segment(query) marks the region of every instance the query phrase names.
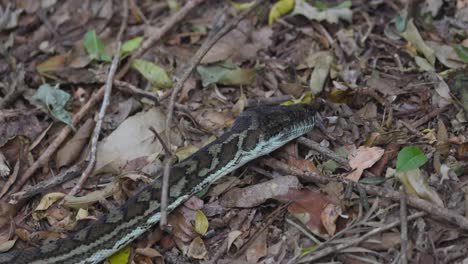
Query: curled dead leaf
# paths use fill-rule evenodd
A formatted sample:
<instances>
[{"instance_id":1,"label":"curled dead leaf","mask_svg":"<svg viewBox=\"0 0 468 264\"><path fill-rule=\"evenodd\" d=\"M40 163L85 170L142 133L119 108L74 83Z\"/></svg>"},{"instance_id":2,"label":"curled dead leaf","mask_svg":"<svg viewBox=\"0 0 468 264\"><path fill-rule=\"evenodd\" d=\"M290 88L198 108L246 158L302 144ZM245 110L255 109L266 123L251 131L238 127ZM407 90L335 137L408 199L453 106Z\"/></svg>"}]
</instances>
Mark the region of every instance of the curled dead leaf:
<instances>
[{"instance_id":1,"label":"curled dead leaf","mask_svg":"<svg viewBox=\"0 0 468 264\"><path fill-rule=\"evenodd\" d=\"M189 246L187 255L192 258L197 259L205 259L208 255L208 253L205 245L201 237L196 237Z\"/></svg>"}]
</instances>

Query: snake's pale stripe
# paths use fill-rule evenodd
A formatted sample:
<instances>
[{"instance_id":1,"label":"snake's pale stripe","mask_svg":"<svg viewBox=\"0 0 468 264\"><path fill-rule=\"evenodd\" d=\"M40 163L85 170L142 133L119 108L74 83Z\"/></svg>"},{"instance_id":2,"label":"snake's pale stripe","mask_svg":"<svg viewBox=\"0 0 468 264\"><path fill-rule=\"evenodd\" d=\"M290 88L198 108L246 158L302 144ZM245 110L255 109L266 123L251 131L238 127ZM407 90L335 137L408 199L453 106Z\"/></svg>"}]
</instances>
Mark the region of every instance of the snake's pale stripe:
<instances>
[{"instance_id":1,"label":"snake's pale stripe","mask_svg":"<svg viewBox=\"0 0 468 264\"><path fill-rule=\"evenodd\" d=\"M217 171L205 179L193 188L193 193L178 197L168 208L170 212L194 194L200 191L226 174L238 168L255 158L271 152L284 145L284 142L287 142L303 134L307 131L311 129L311 127L304 127L298 129L296 133L292 133L287 135L279 134L267 141L260 140L259 144L252 150L247 152L243 151L238 151L234 159L233 159L223 168ZM81 264L95 263L101 260L104 256L108 257L125 246L125 242L141 235L148 230L141 227L139 227L119 239L112 249L109 249L97 251L90 257L79 262ZM157 206L153 207L153 203L150 209L145 212L145 216L149 214L154 213L146 222L149 226L160 221L159 203L155 201L154 202ZM119 233L120 228L113 230L111 236ZM68 255L63 255L59 260L66 259ZM242 145L244 139L240 138L239 145ZM80 252L75 252L71 251L70 256ZM88 248L93 248L93 245L88 245ZM45 264L47 263L38 262L38 264ZM83 251L82 247L79 251Z\"/></svg>"},{"instance_id":2,"label":"snake's pale stripe","mask_svg":"<svg viewBox=\"0 0 468 264\"><path fill-rule=\"evenodd\" d=\"M224 166L216 170L219 160L220 151L217 147L224 143L220 143L214 148L209 150L214 157L208 171L212 172L207 174L199 173L198 176L203 179L173 201L168 207L168 211L171 211L195 194L199 192L215 181L245 164L246 163L256 158L269 153L282 146L291 140L311 130L315 122L315 118L309 114L313 114L310 108L298 106L294 108L277 107L273 109L287 112L290 117L286 117L287 121L284 121L284 115L279 124L272 120L272 124L276 135L271 135L270 138L265 138L264 135L259 133L259 137L256 145L249 150L245 150L243 147L252 144L244 144L245 137L253 131L244 131L240 133L234 133L223 142L229 143L232 140L237 140L237 149L233 158L227 162ZM159 203L156 199L148 201L148 209L143 212L143 214L133 216L128 222L121 223L108 233L104 233L101 238L87 244L84 243L70 251L57 256L50 256L42 260L38 260L27 263L30 264L68 263L69 260L82 257L84 252L88 252L97 250L87 257L75 263L88 264L97 263L116 252L141 235L160 220ZM182 179L172 187L179 185L178 189L182 189L187 182ZM256 117L251 121L256 125L249 128L254 130L259 129ZM145 201L150 193L143 192L138 195ZM271 114L262 121L276 118L276 115ZM113 216L111 211L111 218L119 217L118 212ZM108 246L105 249L95 250L104 245ZM47 254L49 251L43 251L42 254ZM129 232L124 230L134 228ZM255 114L262 114L261 110ZM293 120L299 116L299 120ZM88 231L84 230L84 235ZM111 245L108 241L113 241ZM266 133L271 132L267 129Z\"/></svg>"}]
</instances>

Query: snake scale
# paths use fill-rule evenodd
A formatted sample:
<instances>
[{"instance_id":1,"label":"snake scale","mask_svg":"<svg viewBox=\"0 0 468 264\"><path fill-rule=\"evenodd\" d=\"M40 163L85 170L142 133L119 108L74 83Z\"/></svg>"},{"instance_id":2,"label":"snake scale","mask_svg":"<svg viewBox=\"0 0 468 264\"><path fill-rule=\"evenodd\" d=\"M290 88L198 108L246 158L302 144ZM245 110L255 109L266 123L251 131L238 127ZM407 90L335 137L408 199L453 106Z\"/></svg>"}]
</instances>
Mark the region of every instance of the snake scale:
<instances>
[{"instance_id":1,"label":"snake scale","mask_svg":"<svg viewBox=\"0 0 468 264\"><path fill-rule=\"evenodd\" d=\"M218 179L256 158L269 153L291 140L308 132L313 128L315 121L315 106L303 104L290 106L261 106L244 111L236 120L231 128L217 139L196 152L171 168L170 179L170 193L168 211L171 211L193 195L199 192ZM159 201L161 194L159 180L145 187L122 206L112 210L108 214L81 230L63 239L47 242L39 247L13 251L6 253L0 254L0 264L25 264L80 263L85 264L98 263L130 243L158 222L160 218Z\"/></svg>"}]
</instances>

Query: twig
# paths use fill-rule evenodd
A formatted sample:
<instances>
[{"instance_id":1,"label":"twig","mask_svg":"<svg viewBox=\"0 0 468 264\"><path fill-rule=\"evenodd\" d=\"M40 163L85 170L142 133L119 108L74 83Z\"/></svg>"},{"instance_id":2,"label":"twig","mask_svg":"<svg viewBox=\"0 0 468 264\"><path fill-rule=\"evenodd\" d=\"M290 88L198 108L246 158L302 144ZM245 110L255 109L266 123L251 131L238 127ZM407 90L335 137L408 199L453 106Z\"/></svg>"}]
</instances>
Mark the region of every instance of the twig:
<instances>
[{"instance_id":1,"label":"twig","mask_svg":"<svg viewBox=\"0 0 468 264\"><path fill-rule=\"evenodd\" d=\"M28 186L23 190L19 192L12 194L9 203L14 204L21 202L38 194L46 190L56 186L72 179L79 176L85 167L86 163L85 162L81 162L76 165L72 166L61 173L53 177L49 177L48 179L42 181L37 184L32 186Z\"/></svg>"},{"instance_id":2,"label":"twig","mask_svg":"<svg viewBox=\"0 0 468 264\"><path fill-rule=\"evenodd\" d=\"M258 5L265 0L259 0L251 7L238 16L234 18L226 25L213 34L209 34L207 38L191 59L176 85L172 91L167 112L166 123L166 140L170 141L171 135L171 124L176 97L182 88L185 82L190 76L196 66L215 43L230 31L237 27L238 23L248 14L258 6ZM164 229L167 224L167 204L168 182L171 164L171 158L169 157L164 160L164 173L162 183L161 206L161 211L160 226Z\"/></svg>"},{"instance_id":3,"label":"twig","mask_svg":"<svg viewBox=\"0 0 468 264\"><path fill-rule=\"evenodd\" d=\"M297 229L304 235L311 240L316 244L321 244L321 241L316 238L311 232L311 231L306 228L305 228L288 217L286 217L286 222L291 225Z\"/></svg>"},{"instance_id":4,"label":"twig","mask_svg":"<svg viewBox=\"0 0 468 264\"><path fill-rule=\"evenodd\" d=\"M25 70L23 64L19 64L13 74L14 78L11 84L10 85L10 90L0 101L0 109L4 109L5 108L11 104L20 96L27 90L24 81L25 74Z\"/></svg>"},{"instance_id":5,"label":"twig","mask_svg":"<svg viewBox=\"0 0 468 264\"><path fill-rule=\"evenodd\" d=\"M260 225L262 226L242 245L242 247L234 254L233 258L239 258L256 240L272 223L275 219L277 219L286 208L289 204L290 203L286 203L277 208L262 221L267 221Z\"/></svg>"},{"instance_id":6,"label":"twig","mask_svg":"<svg viewBox=\"0 0 468 264\"><path fill-rule=\"evenodd\" d=\"M159 134L154 127L149 127L150 130L155 136L161 144L165 152L165 154L171 156L172 154L169 148L165 142Z\"/></svg>"},{"instance_id":7,"label":"twig","mask_svg":"<svg viewBox=\"0 0 468 264\"><path fill-rule=\"evenodd\" d=\"M445 107L435 109L423 117L413 123L412 126L413 127L416 129L420 126L424 124L435 117L436 116L445 111L450 107L447 106L443 106Z\"/></svg>"},{"instance_id":8,"label":"twig","mask_svg":"<svg viewBox=\"0 0 468 264\"><path fill-rule=\"evenodd\" d=\"M12 192L16 192L20 190L23 185L31 178L38 169L45 165L67 137L71 133L72 129L66 125L52 143L47 148L41 155L26 171L12 189ZM105 86L101 86L91 97L85 105L73 116L72 123L76 127L81 120L94 106L97 102L101 100L104 94ZM185 6L192 5L190 1L178 12L173 15L155 36L154 35L151 39L152 44L148 46L144 51L164 36L175 24L183 19L188 13ZM122 78L127 73L120 70L120 75L116 76L117 80Z\"/></svg>"},{"instance_id":9,"label":"twig","mask_svg":"<svg viewBox=\"0 0 468 264\"><path fill-rule=\"evenodd\" d=\"M314 255L302 259L297 263L310 263L326 256L330 254L335 253L347 248L358 244L363 242L369 238L379 233L392 229L400 224L400 219L393 222L378 228L372 230L360 237L335 246L331 246L315 253ZM426 213L422 212L418 212L408 217L409 221L416 219L425 215Z\"/></svg>"},{"instance_id":10,"label":"twig","mask_svg":"<svg viewBox=\"0 0 468 264\"><path fill-rule=\"evenodd\" d=\"M408 222L406 201L407 197L407 196L403 186L400 186L399 193L400 191L400 210L401 232L401 260L400 264L407 264L408 262L407 256L408 238L408 232L407 234L408 229L407 222Z\"/></svg>"},{"instance_id":11,"label":"twig","mask_svg":"<svg viewBox=\"0 0 468 264\"><path fill-rule=\"evenodd\" d=\"M12 189L12 192L16 192L20 190L23 185L31 178L36 171L47 163L51 157L61 145L71 132L72 130L70 126L67 126L62 129L58 135L42 154L26 171ZM72 123L75 127L81 120L99 100L103 97L104 93L104 86L94 93L85 105L73 116Z\"/></svg>"},{"instance_id":12,"label":"twig","mask_svg":"<svg viewBox=\"0 0 468 264\"><path fill-rule=\"evenodd\" d=\"M136 95L138 97L146 98L150 100L154 103L155 107L160 105L158 96L155 94L141 89L129 83L124 81L114 80L114 84L119 90Z\"/></svg>"},{"instance_id":13,"label":"twig","mask_svg":"<svg viewBox=\"0 0 468 264\"><path fill-rule=\"evenodd\" d=\"M143 42L136 52L132 55L128 61L121 69L116 76L116 79L120 80L129 70L132 63L135 59L140 57L166 34L168 33L171 28L179 22L183 20L192 9L201 3L206 0L190 0L176 13L170 17L164 25L153 35L147 40Z\"/></svg>"},{"instance_id":14,"label":"twig","mask_svg":"<svg viewBox=\"0 0 468 264\"><path fill-rule=\"evenodd\" d=\"M399 202L400 198L399 192L388 188L382 188L377 186L361 184L357 182L353 182L348 179L341 177L327 177L307 172L304 172L298 169L276 160L277 161L265 163L266 165L283 173L297 176L310 181L321 183L328 183L333 181L348 184L352 183L358 185L368 193L374 195L391 200L395 202ZM408 205L415 208L426 212L433 217L442 219L459 227L464 230L468 230L468 219L452 210L445 208L439 206L415 196L408 196L407 198Z\"/></svg>"},{"instance_id":15,"label":"twig","mask_svg":"<svg viewBox=\"0 0 468 264\"><path fill-rule=\"evenodd\" d=\"M349 165L348 161L344 158L339 156L328 148L320 146L321 145L317 143L304 137L301 137L297 139L299 143L304 145L310 148L311 149L316 151L335 161L340 164L340 165L345 167L345 169L350 170L352 169Z\"/></svg>"},{"instance_id":16,"label":"twig","mask_svg":"<svg viewBox=\"0 0 468 264\"><path fill-rule=\"evenodd\" d=\"M412 133L418 136L422 136L423 134L416 129L410 124L402 120L398 120L397 122L399 122L403 125Z\"/></svg>"},{"instance_id":17,"label":"twig","mask_svg":"<svg viewBox=\"0 0 468 264\"><path fill-rule=\"evenodd\" d=\"M112 88L114 76L118 66L120 58L121 38L126 28L128 17L128 1L124 0L123 2L122 21L117 37L117 46L115 50L114 56L110 67L107 79L105 86L105 90L103 99L102 103L96 124L94 128L93 135L91 141L91 149L88 155L87 160L89 161L86 168L83 172L78 182L67 195L73 196L81 189L88 178L91 174L95 166L96 160L97 145L102 126L102 123L105 116L106 111L110 101L110 97L112 92Z\"/></svg>"}]
</instances>

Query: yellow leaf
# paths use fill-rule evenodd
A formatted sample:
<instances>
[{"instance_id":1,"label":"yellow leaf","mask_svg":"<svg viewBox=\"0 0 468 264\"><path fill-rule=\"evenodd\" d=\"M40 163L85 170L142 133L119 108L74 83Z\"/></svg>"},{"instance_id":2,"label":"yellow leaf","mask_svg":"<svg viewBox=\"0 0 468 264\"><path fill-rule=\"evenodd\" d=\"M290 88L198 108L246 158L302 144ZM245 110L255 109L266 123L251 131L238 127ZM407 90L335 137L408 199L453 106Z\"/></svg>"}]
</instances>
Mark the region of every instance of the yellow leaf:
<instances>
[{"instance_id":1,"label":"yellow leaf","mask_svg":"<svg viewBox=\"0 0 468 264\"><path fill-rule=\"evenodd\" d=\"M241 12L248 9L249 8L255 4L255 1L248 2L244 3L238 3L231 1L230 2L230 3L235 10L237 12Z\"/></svg>"},{"instance_id":2,"label":"yellow leaf","mask_svg":"<svg viewBox=\"0 0 468 264\"><path fill-rule=\"evenodd\" d=\"M36 66L36 70L41 74L43 74L47 72L52 72L63 69L65 67L65 63L68 57L68 55L57 55L47 59L47 60L41 63Z\"/></svg>"},{"instance_id":3,"label":"yellow leaf","mask_svg":"<svg viewBox=\"0 0 468 264\"><path fill-rule=\"evenodd\" d=\"M207 217L204 214L201 210L197 210L195 222L195 231L199 234L203 236L205 235L208 230L209 225Z\"/></svg>"},{"instance_id":4,"label":"yellow leaf","mask_svg":"<svg viewBox=\"0 0 468 264\"><path fill-rule=\"evenodd\" d=\"M276 2L272 7L269 14L268 21L269 25L272 25L273 22L280 17L284 15L293 11L295 5L295 1L293 0L281 0L277 2Z\"/></svg>"},{"instance_id":5,"label":"yellow leaf","mask_svg":"<svg viewBox=\"0 0 468 264\"><path fill-rule=\"evenodd\" d=\"M112 264L127 264L129 259L130 253L130 248L131 247L127 246L122 249L108 258L109 262Z\"/></svg>"},{"instance_id":6,"label":"yellow leaf","mask_svg":"<svg viewBox=\"0 0 468 264\"><path fill-rule=\"evenodd\" d=\"M47 209L55 202L65 197L65 195L64 193L56 192L51 192L53 193L49 193L42 197L41 201L35 209L34 211L46 210Z\"/></svg>"},{"instance_id":7,"label":"yellow leaf","mask_svg":"<svg viewBox=\"0 0 468 264\"><path fill-rule=\"evenodd\" d=\"M298 104L306 104L312 102L314 98L314 95L310 92L305 92L299 99L295 99L283 102L281 105L286 105L286 106Z\"/></svg>"}]
</instances>

